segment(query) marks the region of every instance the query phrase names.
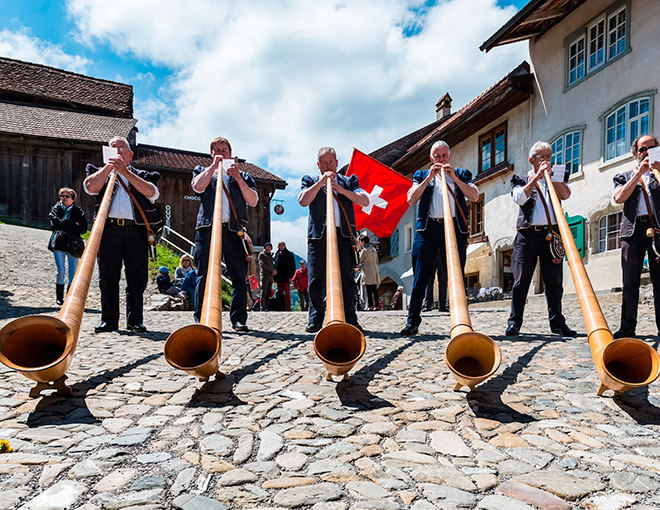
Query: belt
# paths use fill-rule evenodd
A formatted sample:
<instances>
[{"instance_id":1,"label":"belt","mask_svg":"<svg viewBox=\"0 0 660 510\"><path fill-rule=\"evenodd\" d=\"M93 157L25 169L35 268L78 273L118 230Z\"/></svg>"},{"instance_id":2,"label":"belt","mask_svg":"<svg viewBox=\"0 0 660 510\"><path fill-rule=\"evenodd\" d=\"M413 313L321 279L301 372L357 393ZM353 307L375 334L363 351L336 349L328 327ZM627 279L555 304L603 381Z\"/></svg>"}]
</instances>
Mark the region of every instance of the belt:
<instances>
[{"instance_id":1,"label":"belt","mask_svg":"<svg viewBox=\"0 0 660 510\"><path fill-rule=\"evenodd\" d=\"M649 222L649 216L647 215L639 215L641 216L637 216L635 220L637 222Z\"/></svg>"},{"instance_id":2,"label":"belt","mask_svg":"<svg viewBox=\"0 0 660 510\"><path fill-rule=\"evenodd\" d=\"M139 225L133 220L121 218L109 218L108 217L107 222L111 224L123 227L124 226L132 226Z\"/></svg>"},{"instance_id":3,"label":"belt","mask_svg":"<svg viewBox=\"0 0 660 510\"><path fill-rule=\"evenodd\" d=\"M444 222L444 218L437 218L429 217L428 219L431 221L435 222L442 223Z\"/></svg>"},{"instance_id":4,"label":"belt","mask_svg":"<svg viewBox=\"0 0 660 510\"><path fill-rule=\"evenodd\" d=\"M544 231L548 230L548 225L532 225L528 228L531 230L540 231ZM552 225L553 229L557 229L557 225Z\"/></svg>"}]
</instances>

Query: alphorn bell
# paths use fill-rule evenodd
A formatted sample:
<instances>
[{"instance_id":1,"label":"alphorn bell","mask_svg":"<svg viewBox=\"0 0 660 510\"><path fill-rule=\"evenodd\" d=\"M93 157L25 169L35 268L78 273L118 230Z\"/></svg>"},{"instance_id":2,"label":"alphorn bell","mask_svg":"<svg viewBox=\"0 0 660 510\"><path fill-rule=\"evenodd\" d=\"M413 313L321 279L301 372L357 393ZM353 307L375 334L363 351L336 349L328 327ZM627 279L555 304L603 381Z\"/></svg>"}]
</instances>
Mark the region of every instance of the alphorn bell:
<instances>
[{"instance_id":1,"label":"alphorn bell","mask_svg":"<svg viewBox=\"0 0 660 510\"><path fill-rule=\"evenodd\" d=\"M640 340L631 338L614 339L605 319L582 261L547 168L544 170L545 178L561 237L565 246L565 250L585 324L592 354L601 383L597 392L598 397L607 389L611 389L617 394L652 383L659 376L660 364L660 356L651 346Z\"/></svg>"},{"instance_id":2,"label":"alphorn bell","mask_svg":"<svg viewBox=\"0 0 660 510\"><path fill-rule=\"evenodd\" d=\"M223 193L222 184L223 164L221 160L216 173L217 181L208 265L206 277L204 299L201 312L200 323L182 327L171 334L167 339L164 345L164 355L167 362L176 369L182 370L196 377L201 381L205 381L215 374L217 378L223 378L224 374L219 371L221 352L222 328L222 200Z\"/></svg>"},{"instance_id":3,"label":"alphorn bell","mask_svg":"<svg viewBox=\"0 0 660 510\"><path fill-rule=\"evenodd\" d=\"M62 394L71 396L72 390L64 384L67 378L65 374L71 364L76 347L86 300L101 239L112 200L112 195L116 182L116 170L112 170L108 183L88 240L65 300L57 318L44 315L32 315L13 320L0 330L0 362L38 383L29 392L29 397L36 397L45 389L56 389Z\"/></svg>"},{"instance_id":4,"label":"alphorn bell","mask_svg":"<svg viewBox=\"0 0 660 510\"><path fill-rule=\"evenodd\" d=\"M447 190L448 185L444 168L442 169L444 225L448 284L448 292L450 307L450 341L445 350L445 360L456 381L454 392L467 385L473 391L476 385L493 375L499 367L501 360L501 353L496 343L489 336L473 331L469 315L462 268L459 255L452 213Z\"/></svg>"},{"instance_id":5,"label":"alphorn bell","mask_svg":"<svg viewBox=\"0 0 660 510\"><path fill-rule=\"evenodd\" d=\"M346 323L345 318L337 238L337 230L335 226L334 195L332 191L332 180L328 176L326 184L327 206L326 221L326 304L325 325L314 337L314 349L327 371L326 380L332 380L332 375L343 375L344 380L348 380L348 373L362 356L366 348L366 344L364 336L360 330L354 326Z\"/></svg>"}]
</instances>

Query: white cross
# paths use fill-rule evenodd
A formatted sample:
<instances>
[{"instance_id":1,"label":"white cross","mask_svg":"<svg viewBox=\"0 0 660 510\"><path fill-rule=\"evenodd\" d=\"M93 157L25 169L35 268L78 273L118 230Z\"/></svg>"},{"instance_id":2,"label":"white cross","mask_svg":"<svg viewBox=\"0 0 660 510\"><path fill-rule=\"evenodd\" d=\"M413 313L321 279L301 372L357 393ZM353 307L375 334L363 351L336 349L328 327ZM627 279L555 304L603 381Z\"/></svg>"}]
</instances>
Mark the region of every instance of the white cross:
<instances>
[{"instance_id":1,"label":"white cross","mask_svg":"<svg viewBox=\"0 0 660 510\"><path fill-rule=\"evenodd\" d=\"M363 212L370 215L374 206L381 207L379 208L385 209L387 208L388 202L381 198L380 195L383 190L383 188L377 185L375 185L371 192L368 194L369 200L369 205L362 208Z\"/></svg>"}]
</instances>

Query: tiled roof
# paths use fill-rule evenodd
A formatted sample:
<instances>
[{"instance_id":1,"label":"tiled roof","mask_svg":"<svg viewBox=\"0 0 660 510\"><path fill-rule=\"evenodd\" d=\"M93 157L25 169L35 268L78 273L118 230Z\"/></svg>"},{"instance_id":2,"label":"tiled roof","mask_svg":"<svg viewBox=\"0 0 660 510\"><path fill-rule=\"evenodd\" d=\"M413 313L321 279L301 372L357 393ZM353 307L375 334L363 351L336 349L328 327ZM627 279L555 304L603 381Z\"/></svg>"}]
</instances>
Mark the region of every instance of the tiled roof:
<instances>
[{"instance_id":1,"label":"tiled roof","mask_svg":"<svg viewBox=\"0 0 660 510\"><path fill-rule=\"evenodd\" d=\"M135 154L132 164L139 168L143 167L190 171L199 165L204 166L209 166L212 160L209 154L157 146L140 144L135 149ZM274 182L279 189L283 189L287 185L286 181L256 165L246 162L238 164L239 169L248 173L257 180Z\"/></svg>"},{"instance_id":2,"label":"tiled roof","mask_svg":"<svg viewBox=\"0 0 660 510\"><path fill-rule=\"evenodd\" d=\"M0 57L0 98L47 105L57 105L79 110L114 115L129 118L133 117L133 88L129 85L95 78L47 66Z\"/></svg>"},{"instance_id":3,"label":"tiled roof","mask_svg":"<svg viewBox=\"0 0 660 510\"><path fill-rule=\"evenodd\" d=\"M136 124L138 119L113 117L17 104L0 102L0 132L5 133L82 141L105 142L115 136L127 137Z\"/></svg>"}]
</instances>

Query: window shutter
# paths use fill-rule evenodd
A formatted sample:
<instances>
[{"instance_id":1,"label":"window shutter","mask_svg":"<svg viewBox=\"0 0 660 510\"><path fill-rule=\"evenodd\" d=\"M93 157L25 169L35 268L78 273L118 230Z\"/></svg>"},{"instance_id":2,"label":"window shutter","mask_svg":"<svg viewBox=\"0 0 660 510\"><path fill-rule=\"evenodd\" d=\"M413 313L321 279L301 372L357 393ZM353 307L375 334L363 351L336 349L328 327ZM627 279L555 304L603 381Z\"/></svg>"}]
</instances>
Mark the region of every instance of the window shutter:
<instances>
[{"instance_id":1,"label":"window shutter","mask_svg":"<svg viewBox=\"0 0 660 510\"><path fill-rule=\"evenodd\" d=\"M585 226L586 222L585 218L579 215L573 216L569 216L565 212L566 219L576 244L579 253L581 258L585 257L584 256L585 248Z\"/></svg>"}]
</instances>

